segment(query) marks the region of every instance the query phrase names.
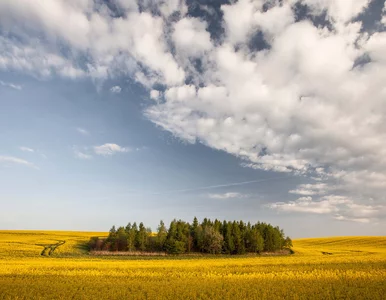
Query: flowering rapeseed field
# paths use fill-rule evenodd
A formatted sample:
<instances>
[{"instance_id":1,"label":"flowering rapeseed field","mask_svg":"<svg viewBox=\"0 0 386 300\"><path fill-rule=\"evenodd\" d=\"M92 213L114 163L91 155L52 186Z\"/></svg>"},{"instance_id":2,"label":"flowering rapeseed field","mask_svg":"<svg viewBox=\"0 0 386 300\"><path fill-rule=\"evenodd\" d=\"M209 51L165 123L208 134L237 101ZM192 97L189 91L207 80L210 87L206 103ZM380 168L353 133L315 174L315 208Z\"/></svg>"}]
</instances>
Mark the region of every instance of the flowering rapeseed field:
<instances>
[{"instance_id":1,"label":"flowering rapeseed field","mask_svg":"<svg viewBox=\"0 0 386 300\"><path fill-rule=\"evenodd\" d=\"M91 236L103 236L107 233L83 232L64 232L0 231L0 299L385 299L386 291L386 237L349 237L306 239L293 240L295 254L287 256L220 256L140 258L111 256L105 257L89 255L84 246ZM50 255L43 251L45 247L59 244Z\"/></svg>"}]
</instances>

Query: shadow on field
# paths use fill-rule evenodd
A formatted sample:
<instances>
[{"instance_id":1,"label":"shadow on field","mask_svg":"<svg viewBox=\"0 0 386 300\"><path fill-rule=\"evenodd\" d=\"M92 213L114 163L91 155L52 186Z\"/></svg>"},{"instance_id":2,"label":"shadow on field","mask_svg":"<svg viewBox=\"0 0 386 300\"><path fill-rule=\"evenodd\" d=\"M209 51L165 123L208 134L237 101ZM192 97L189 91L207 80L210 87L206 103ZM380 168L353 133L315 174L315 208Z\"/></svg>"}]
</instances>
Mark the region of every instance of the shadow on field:
<instances>
[{"instance_id":1,"label":"shadow on field","mask_svg":"<svg viewBox=\"0 0 386 300\"><path fill-rule=\"evenodd\" d=\"M83 252L87 253L90 250L88 242L80 241L79 242L78 241L74 247L75 249L80 250Z\"/></svg>"}]
</instances>

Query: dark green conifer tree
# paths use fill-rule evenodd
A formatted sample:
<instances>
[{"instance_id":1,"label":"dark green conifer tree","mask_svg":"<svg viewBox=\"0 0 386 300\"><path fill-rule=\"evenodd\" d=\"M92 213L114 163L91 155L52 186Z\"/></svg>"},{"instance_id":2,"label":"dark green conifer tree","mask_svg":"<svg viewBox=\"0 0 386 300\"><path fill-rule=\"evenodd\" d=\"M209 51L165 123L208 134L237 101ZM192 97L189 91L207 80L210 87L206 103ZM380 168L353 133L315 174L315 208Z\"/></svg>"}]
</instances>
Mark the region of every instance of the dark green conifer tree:
<instances>
[{"instance_id":1,"label":"dark green conifer tree","mask_svg":"<svg viewBox=\"0 0 386 300\"><path fill-rule=\"evenodd\" d=\"M156 243L158 251L164 251L165 249L165 244L167 237L167 231L166 226L165 226L163 221L161 220L159 225L157 229L157 232Z\"/></svg>"}]
</instances>

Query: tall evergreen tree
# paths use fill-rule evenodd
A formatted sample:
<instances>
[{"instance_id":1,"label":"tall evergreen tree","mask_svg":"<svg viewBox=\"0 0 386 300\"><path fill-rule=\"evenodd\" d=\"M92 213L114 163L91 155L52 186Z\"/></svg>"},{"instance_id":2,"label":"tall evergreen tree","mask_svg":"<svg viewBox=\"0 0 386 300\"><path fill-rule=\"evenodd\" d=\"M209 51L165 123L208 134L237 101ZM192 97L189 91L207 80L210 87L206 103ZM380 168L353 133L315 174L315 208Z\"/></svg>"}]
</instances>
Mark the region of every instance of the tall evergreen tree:
<instances>
[{"instance_id":1,"label":"tall evergreen tree","mask_svg":"<svg viewBox=\"0 0 386 300\"><path fill-rule=\"evenodd\" d=\"M116 233L117 250L120 251L126 251L127 249L127 235L124 227L119 227Z\"/></svg>"},{"instance_id":2,"label":"tall evergreen tree","mask_svg":"<svg viewBox=\"0 0 386 300\"><path fill-rule=\"evenodd\" d=\"M130 231L132 226L130 222L126 225L125 230L128 235Z\"/></svg>"},{"instance_id":3,"label":"tall evergreen tree","mask_svg":"<svg viewBox=\"0 0 386 300\"><path fill-rule=\"evenodd\" d=\"M201 224L197 227L196 234L196 238L197 250L195 251L202 252L203 252L204 244L204 230Z\"/></svg>"},{"instance_id":4,"label":"tall evergreen tree","mask_svg":"<svg viewBox=\"0 0 386 300\"><path fill-rule=\"evenodd\" d=\"M163 221L161 220L159 225L157 229L156 245L158 250L161 251L165 250L165 244L167 237L167 230L165 226Z\"/></svg>"},{"instance_id":5,"label":"tall evergreen tree","mask_svg":"<svg viewBox=\"0 0 386 300\"><path fill-rule=\"evenodd\" d=\"M238 254L245 254L246 252L246 248L245 244L246 226L245 224L241 219L239 223L238 223L240 230L240 244L238 248Z\"/></svg>"},{"instance_id":6,"label":"tall evergreen tree","mask_svg":"<svg viewBox=\"0 0 386 300\"><path fill-rule=\"evenodd\" d=\"M235 246L234 241L232 229L232 224L233 223L224 221L223 227L225 228L224 231L224 244L223 248L224 253L229 254L233 254L235 250Z\"/></svg>"},{"instance_id":7,"label":"tall evergreen tree","mask_svg":"<svg viewBox=\"0 0 386 300\"><path fill-rule=\"evenodd\" d=\"M198 251L197 238L197 229L199 225L198 221L196 217L194 217L193 221L190 227L190 235L192 239L192 251Z\"/></svg>"},{"instance_id":8,"label":"tall evergreen tree","mask_svg":"<svg viewBox=\"0 0 386 300\"><path fill-rule=\"evenodd\" d=\"M222 223L217 219L216 218L213 224L213 226L214 230L220 233L221 233L221 231Z\"/></svg>"},{"instance_id":9,"label":"tall evergreen tree","mask_svg":"<svg viewBox=\"0 0 386 300\"><path fill-rule=\"evenodd\" d=\"M232 224L232 234L234 245L234 251L231 253L236 254L242 254L242 238L239 225L235 220Z\"/></svg>"},{"instance_id":10,"label":"tall evergreen tree","mask_svg":"<svg viewBox=\"0 0 386 300\"><path fill-rule=\"evenodd\" d=\"M275 245L274 230L271 225L270 227L269 225L264 227L264 251L273 252L275 249Z\"/></svg>"},{"instance_id":11,"label":"tall evergreen tree","mask_svg":"<svg viewBox=\"0 0 386 300\"><path fill-rule=\"evenodd\" d=\"M176 220L172 220L170 224L165 243L165 249L168 253L177 254L179 249L178 248L176 244L177 240L176 238L177 236L177 224Z\"/></svg>"},{"instance_id":12,"label":"tall evergreen tree","mask_svg":"<svg viewBox=\"0 0 386 300\"><path fill-rule=\"evenodd\" d=\"M141 222L139 225L139 229L137 233L136 239L137 249L141 251L145 251L148 243L148 234L146 229L143 223Z\"/></svg>"},{"instance_id":13,"label":"tall evergreen tree","mask_svg":"<svg viewBox=\"0 0 386 300\"><path fill-rule=\"evenodd\" d=\"M127 227L125 228L128 230L127 237L127 247L128 251L135 251L136 249L136 244L135 246L136 241L136 237L137 233L136 225L133 224L133 226Z\"/></svg>"},{"instance_id":14,"label":"tall evergreen tree","mask_svg":"<svg viewBox=\"0 0 386 300\"><path fill-rule=\"evenodd\" d=\"M108 242L109 247L112 251L116 251L118 250L117 239L116 229L115 225L113 225L109 232L109 235L107 239L107 244Z\"/></svg>"},{"instance_id":15,"label":"tall evergreen tree","mask_svg":"<svg viewBox=\"0 0 386 300\"><path fill-rule=\"evenodd\" d=\"M113 225L110 230L109 233L110 235L114 236L116 233L116 229L115 225Z\"/></svg>"},{"instance_id":16,"label":"tall evergreen tree","mask_svg":"<svg viewBox=\"0 0 386 300\"><path fill-rule=\"evenodd\" d=\"M264 249L264 239L257 227L253 227L250 232L250 240L251 244L250 245L249 252L261 253Z\"/></svg>"}]
</instances>

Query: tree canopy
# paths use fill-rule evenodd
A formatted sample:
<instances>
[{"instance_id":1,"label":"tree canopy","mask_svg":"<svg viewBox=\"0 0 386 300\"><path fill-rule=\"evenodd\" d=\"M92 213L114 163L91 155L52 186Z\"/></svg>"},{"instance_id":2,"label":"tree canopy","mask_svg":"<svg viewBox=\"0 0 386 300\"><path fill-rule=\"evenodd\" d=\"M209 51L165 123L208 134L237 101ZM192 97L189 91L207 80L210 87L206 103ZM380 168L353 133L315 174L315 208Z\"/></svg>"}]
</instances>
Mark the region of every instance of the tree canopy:
<instances>
[{"instance_id":1,"label":"tree canopy","mask_svg":"<svg viewBox=\"0 0 386 300\"><path fill-rule=\"evenodd\" d=\"M195 216L191 224L182 220L173 219L167 229L162 219L155 233L141 222L138 226L136 223L128 223L126 227L112 227L107 238L101 238L95 237L90 240L90 249L94 250L117 251L163 252L174 254L179 254L195 252L218 254L240 254L251 253L272 252L292 247L292 242L290 238L285 236L283 230L268 223L260 222L253 224L240 221L226 221L212 220L205 218L200 224Z\"/></svg>"}]
</instances>

